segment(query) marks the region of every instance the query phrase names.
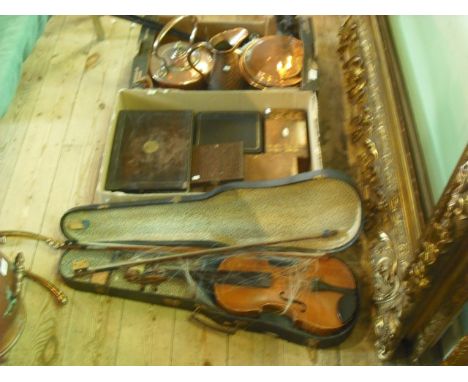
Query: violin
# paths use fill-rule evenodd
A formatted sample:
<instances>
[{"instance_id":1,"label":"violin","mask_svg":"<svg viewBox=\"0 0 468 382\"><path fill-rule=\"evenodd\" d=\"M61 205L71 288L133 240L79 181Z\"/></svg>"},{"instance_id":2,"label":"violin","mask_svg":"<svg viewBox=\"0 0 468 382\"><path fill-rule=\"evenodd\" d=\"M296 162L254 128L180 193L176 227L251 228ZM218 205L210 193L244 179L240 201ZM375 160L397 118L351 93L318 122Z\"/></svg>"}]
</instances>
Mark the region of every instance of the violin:
<instances>
[{"instance_id":1,"label":"violin","mask_svg":"<svg viewBox=\"0 0 468 382\"><path fill-rule=\"evenodd\" d=\"M295 261L291 266L286 263L276 263L263 256L246 255L229 257L221 263L218 269L222 271L239 272L249 272L254 270L263 274L263 280L252 279L251 285L215 284L214 289L217 302L222 308L229 312L240 315L258 315L266 311L274 311L282 313L289 317L296 326L310 333L321 335L330 335L340 330L353 318L357 302L357 295L356 284L353 274L345 263L333 257L323 257L310 260ZM256 285L259 280L265 285L265 276L268 280L268 287Z\"/></svg>"},{"instance_id":2,"label":"violin","mask_svg":"<svg viewBox=\"0 0 468 382\"><path fill-rule=\"evenodd\" d=\"M328 256L310 259L287 259L254 254L247 254L227 257L221 261L216 270L190 270L190 276L197 280L208 280L212 283L216 303L224 310L235 315L258 316L265 312L275 312L289 317L296 326L310 333L320 335L330 335L337 332L353 319L357 306L357 291L355 278L347 265L338 259ZM137 282L141 284L156 284L175 276L186 276L185 272L179 268L169 268L161 266L148 269L142 272L135 268L127 269L125 276L128 281Z\"/></svg>"}]
</instances>

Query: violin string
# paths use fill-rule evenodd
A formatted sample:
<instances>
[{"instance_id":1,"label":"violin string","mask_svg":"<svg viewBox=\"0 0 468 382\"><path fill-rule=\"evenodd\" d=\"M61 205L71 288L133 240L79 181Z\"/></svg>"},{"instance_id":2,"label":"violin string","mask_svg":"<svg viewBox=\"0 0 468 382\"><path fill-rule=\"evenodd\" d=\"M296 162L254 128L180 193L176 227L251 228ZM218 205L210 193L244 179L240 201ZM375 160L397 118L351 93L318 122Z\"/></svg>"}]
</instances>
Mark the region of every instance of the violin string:
<instances>
[{"instance_id":1,"label":"violin string","mask_svg":"<svg viewBox=\"0 0 468 382\"><path fill-rule=\"evenodd\" d=\"M202 269L216 269L216 264L225 259L234 256L245 255L245 252L239 251L228 254L220 255L208 255L200 257L198 260L190 259L182 259L170 263L165 266L158 264L149 265L146 269L150 270L167 269L178 269L178 272L169 273L163 282L172 283L184 279L186 291L192 296L212 304L212 300L206 291L199 278L193 276L195 271ZM291 259L286 256L282 256L273 252L262 253L261 251L253 251L253 254L264 254L269 258L279 261L283 261L288 264L282 271L280 266L279 276L287 279L287 289L284 294L285 300L283 309L277 313L285 315L291 307L298 299L298 295L307 283L312 283L307 277L307 269L316 271L319 264L315 257L309 259L303 258L297 260L291 263ZM253 275L247 280L242 279L242 284L248 283L254 287L257 285L265 285L270 279L267 273L260 273ZM178 249L164 248L164 253L176 253ZM136 258L145 257L147 251L143 251L135 255ZM239 285L225 285L226 291L230 288L235 289ZM154 255L154 251L151 251L151 255Z\"/></svg>"}]
</instances>

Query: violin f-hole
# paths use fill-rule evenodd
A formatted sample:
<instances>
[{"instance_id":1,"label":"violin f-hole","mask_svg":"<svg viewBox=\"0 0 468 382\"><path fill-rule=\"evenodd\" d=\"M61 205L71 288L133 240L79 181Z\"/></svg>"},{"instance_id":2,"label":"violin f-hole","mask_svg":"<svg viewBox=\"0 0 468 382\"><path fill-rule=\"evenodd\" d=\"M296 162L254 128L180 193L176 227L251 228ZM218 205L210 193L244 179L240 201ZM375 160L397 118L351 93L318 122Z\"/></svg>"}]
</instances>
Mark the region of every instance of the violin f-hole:
<instances>
[{"instance_id":1,"label":"violin f-hole","mask_svg":"<svg viewBox=\"0 0 468 382\"><path fill-rule=\"evenodd\" d=\"M307 309L307 308L306 304L301 301L297 300L296 299L287 297L285 292L283 291L281 291L279 295L280 295L280 298L287 302L289 302L300 305L301 307L301 313L305 313Z\"/></svg>"}]
</instances>

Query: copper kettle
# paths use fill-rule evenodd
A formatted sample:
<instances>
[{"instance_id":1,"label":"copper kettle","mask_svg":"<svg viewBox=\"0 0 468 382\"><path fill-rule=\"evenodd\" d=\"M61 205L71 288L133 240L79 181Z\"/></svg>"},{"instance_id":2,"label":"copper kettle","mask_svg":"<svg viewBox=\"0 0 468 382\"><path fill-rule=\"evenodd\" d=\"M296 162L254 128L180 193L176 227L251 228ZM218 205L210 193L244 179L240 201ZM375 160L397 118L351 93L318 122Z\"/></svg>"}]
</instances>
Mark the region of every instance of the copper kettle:
<instances>
[{"instance_id":1,"label":"copper kettle","mask_svg":"<svg viewBox=\"0 0 468 382\"><path fill-rule=\"evenodd\" d=\"M198 89L204 87L204 82L203 69L209 67L211 60L210 55L206 52L199 51L192 59L193 65L188 62L188 52L194 41L198 27L198 19L194 16L179 16L170 20L159 33L154 42L149 67L150 74L155 84L160 87L188 89ZM179 41L163 44L161 44L163 40L170 30L183 20L190 20L193 28L188 41Z\"/></svg>"},{"instance_id":2,"label":"copper kettle","mask_svg":"<svg viewBox=\"0 0 468 382\"><path fill-rule=\"evenodd\" d=\"M198 71L205 79L209 90L215 90L230 89L230 90L243 88L245 84L239 70L239 53L237 49L244 40L248 37L249 33L247 29L239 27L221 32L215 35L207 42L201 42L196 44L189 48L188 55L188 60L193 69ZM194 58L204 52L209 54L209 64L205 66L203 71L199 70L199 66Z\"/></svg>"}]
</instances>

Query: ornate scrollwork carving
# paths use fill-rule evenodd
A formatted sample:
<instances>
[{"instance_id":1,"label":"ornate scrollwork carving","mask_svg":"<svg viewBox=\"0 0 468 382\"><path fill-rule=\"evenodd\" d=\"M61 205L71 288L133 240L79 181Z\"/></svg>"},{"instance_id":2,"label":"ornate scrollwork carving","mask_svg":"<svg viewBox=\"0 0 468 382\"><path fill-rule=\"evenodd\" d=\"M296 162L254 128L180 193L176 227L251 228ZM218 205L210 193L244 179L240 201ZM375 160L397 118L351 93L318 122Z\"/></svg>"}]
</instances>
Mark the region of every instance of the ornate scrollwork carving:
<instances>
[{"instance_id":1,"label":"ornate scrollwork carving","mask_svg":"<svg viewBox=\"0 0 468 382\"><path fill-rule=\"evenodd\" d=\"M453 312L460 308L465 303L468 293L468 275L464 275L466 276L460 280L454 289L454 294L444 302L440 308L431 318L422 330L417 334L412 351L411 358L412 362L417 362L426 350L435 345L440 336L450 323L453 318Z\"/></svg>"},{"instance_id":2,"label":"ornate scrollwork carving","mask_svg":"<svg viewBox=\"0 0 468 382\"><path fill-rule=\"evenodd\" d=\"M376 308L374 319L374 331L376 335L376 350L381 359L389 358L398 345L398 338L402 330L403 307L406 303L407 297L402 277L412 259L400 195L399 175L395 161L395 150L393 146L390 130L394 128L390 122L384 99L379 65L373 42L368 18L352 16L346 21L339 32L339 42L338 53L342 62L343 74L346 87L346 94L349 104L350 121L348 126L350 159L358 164L356 178L361 191L366 217L365 231L370 242L370 261L373 271L374 300Z\"/></svg>"},{"instance_id":3,"label":"ornate scrollwork carving","mask_svg":"<svg viewBox=\"0 0 468 382\"><path fill-rule=\"evenodd\" d=\"M419 293L432 283L428 271L461 233L466 231L468 211L467 191L468 157L467 150L456 174L444 193L423 237L421 248L417 248L420 231L420 221L414 218L416 199L411 192L413 178L405 159L401 159L405 146L395 104L391 102L394 93L388 81L389 74L382 57L384 50L375 19L370 17L353 16L347 19L340 30L338 53L342 62L343 74L349 109L349 123L347 127L349 138L348 151L362 196L366 217L365 231L370 242L370 261L373 271L374 300L376 308L374 319L374 331L376 335L376 348L380 359L388 359L396 349L403 336L403 322L411 312ZM416 345L416 354L420 354L430 341L425 340L426 335L422 334Z\"/></svg>"},{"instance_id":4,"label":"ornate scrollwork carving","mask_svg":"<svg viewBox=\"0 0 468 382\"><path fill-rule=\"evenodd\" d=\"M404 309L409 310L423 290L431 284L430 269L437 261L439 257L444 255L455 241L468 233L468 149L465 149L460 165L456 170L454 177L446 189L428 226L423 239L420 250L415 260L411 265L405 281L407 285L408 294L411 299L406 305ZM448 325L452 318L454 309L463 305L468 295L468 277L466 274L454 289L454 293L442 305L416 337L411 358L415 363L429 347L433 346Z\"/></svg>"},{"instance_id":5,"label":"ornate scrollwork carving","mask_svg":"<svg viewBox=\"0 0 468 382\"><path fill-rule=\"evenodd\" d=\"M409 292L413 298L429 285L430 281L428 277L428 269L458 236L459 237L466 227L466 223L468 206L468 158L465 158L456 173L453 181L445 191L431 220L425 233L422 243L422 247L417 256L415 261L411 266L409 270L407 280ZM464 157L468 157L466 153Z\"/></svg>"}]
</instances>

